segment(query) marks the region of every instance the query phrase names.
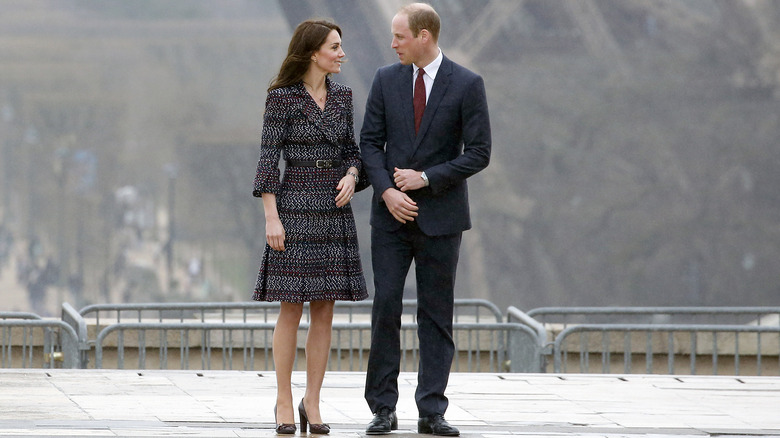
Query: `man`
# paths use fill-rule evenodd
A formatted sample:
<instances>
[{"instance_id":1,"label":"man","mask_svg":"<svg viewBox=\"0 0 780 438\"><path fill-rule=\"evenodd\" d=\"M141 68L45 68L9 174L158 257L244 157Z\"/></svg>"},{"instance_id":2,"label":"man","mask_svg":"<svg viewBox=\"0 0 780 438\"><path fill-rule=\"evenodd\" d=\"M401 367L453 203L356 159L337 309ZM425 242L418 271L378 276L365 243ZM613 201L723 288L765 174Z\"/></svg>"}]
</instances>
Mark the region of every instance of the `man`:
<instances>
[{"instance_id":1,"label":"man","mask_svg":"<svg viewBox=\"0 0 780 438\"><path fill-rule=\"evenodd\" d=\"M372 335L365 392L365 397L375 417L365 430L369 435L387 434L397 428L396 405L398 398L397 379L400 367L400 330L404 284L411 262L415 262L418 306L417 316L420 357L417 387L415 397L419 412L418 432L455 437L460 432L443 418L449 402L444 394L454 354L452 327L455 276L462 231L471 228L466 179L488 166L492 142L483 78L443 56L438 46L440 18L430 5L417 3L403 7L392 20L392 44L401 62L378 69L368 97L360 144L365 169L374 191L371 216L372 234L372 262L375 286L375 295L372 313Z\"/></svg>"}]
</instances>

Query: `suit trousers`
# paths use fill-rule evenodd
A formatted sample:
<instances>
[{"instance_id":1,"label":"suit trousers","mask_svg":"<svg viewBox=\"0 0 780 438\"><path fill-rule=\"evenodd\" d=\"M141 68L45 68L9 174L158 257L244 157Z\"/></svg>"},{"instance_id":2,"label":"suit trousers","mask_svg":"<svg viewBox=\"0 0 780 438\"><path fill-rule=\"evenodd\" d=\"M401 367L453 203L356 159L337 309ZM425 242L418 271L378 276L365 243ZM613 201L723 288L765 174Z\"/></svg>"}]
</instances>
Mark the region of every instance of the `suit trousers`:
<instances>
[{"instance_id":1,"label":"suit trousers","mask_svg":"<svg viewBox=\"0 0 780 438\"><path fill-rule=\"evenodd\" d=\"M415 222L408 222L397 231L388 231L372 227L371 246L375 291L372 313L371 347L369 355L365 392L366 400L373 413L384 407L395 409L399 396L397 379L400 369L400 331L405 281L412 262L414 260L417 288L417 313L419 353L418 379L415 399L421 417L445 413L448 403L445 393L454 354L454 344L452 335L455 279L462 232L441 236L428 236L421 231Z\"/></svg>"}]
</instances>

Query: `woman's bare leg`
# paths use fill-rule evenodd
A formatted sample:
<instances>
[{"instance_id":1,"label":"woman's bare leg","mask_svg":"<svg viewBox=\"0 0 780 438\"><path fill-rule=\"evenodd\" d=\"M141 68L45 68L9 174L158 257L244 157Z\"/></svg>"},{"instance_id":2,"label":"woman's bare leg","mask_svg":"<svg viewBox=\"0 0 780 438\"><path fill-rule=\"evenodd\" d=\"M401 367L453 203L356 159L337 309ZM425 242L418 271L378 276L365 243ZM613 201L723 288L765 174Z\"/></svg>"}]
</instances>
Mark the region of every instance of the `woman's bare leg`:
<instances>
[{"instance_id":1,"label":"woman's bare leg","mask_svg":"<svg viewBox=\"0 0 780 438\"><path fill-rule=\"evenodd\" d=\"M311 318L306 344L307 383L304 398L304 405L310 423L315 424L323 423L319 409L320 395L331 347L331 331L333 315L334 301L315 301L310 303L310 314Z\"/></svg>"},{"instance_id":2,"label":"woman's bare leg","mask_svg":"<svg viewBox=\"0 0 780 438\"><path fill-rule=\"evenodd\" d=\"M288 303L282 302L280 312L273 335L273 357L277 382L277 399L276 404L277 414L276 423L295 424L291 385L291 377L297 349L297 333L302 313L303 303Z\"/></svg>"}]
</instances>

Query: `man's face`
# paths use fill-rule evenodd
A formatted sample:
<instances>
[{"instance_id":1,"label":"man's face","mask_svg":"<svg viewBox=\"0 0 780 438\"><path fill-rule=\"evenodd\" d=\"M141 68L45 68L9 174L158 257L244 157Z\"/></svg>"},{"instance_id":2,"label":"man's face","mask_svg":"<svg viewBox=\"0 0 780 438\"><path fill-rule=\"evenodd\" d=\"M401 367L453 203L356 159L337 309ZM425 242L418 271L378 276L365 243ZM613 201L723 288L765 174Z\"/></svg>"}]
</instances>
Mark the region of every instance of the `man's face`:
<instances>
[{"instance_id":1,"label":"man's face","mask_svg":"<svg viewBox=\"0 0 780 438\"><path fill-rule=\"evenodd\" d=\"M392 21L392 31L393 37L391 46L396 52L402 65L409 65L417 61L422 50L421 46L420 35L414 37L408 25L408 17L404 14L397 14Z\"/></svg>"}]
</instances>

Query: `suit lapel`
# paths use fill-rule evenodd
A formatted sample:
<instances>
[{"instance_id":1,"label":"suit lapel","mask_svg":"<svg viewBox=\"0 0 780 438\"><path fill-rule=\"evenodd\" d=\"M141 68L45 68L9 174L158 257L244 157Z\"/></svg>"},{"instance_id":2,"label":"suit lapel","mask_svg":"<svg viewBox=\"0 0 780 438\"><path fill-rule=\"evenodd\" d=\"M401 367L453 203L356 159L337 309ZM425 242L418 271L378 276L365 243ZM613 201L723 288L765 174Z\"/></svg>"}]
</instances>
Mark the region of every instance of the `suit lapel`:
<instances>
[{"instance_id":1,"label":"suit lapel","mask_svg":"<svg viewBox=\"0 0 780 438\"><path fill-rule=\"evenodd\" d=\"M410 144L414 143L415 136L414 127L413 89L412 80L413 69L411 65L406 66L401 66L400 71L401 71L397 87L404 117L406 124L406 130L409 134Z\"/></svg>"},{"instance_id":2,"label":"suit lapel","mask_svg":"<svg viewBox=\"0 0 780 438\"><path fill-rule=\"evenodd\" d=\"M450 82L451 68L451 62L445 57L444 57L435 78L430 94L428 98L418 134L415 136L414 145L415 150L418 148L428 129L442 99L445 94ZM413 105L410 104L412 116L412 132L414 132L413 125ZM410 97L409 101L411 104L412 99Z\"/></svg>"}]
</instances>

